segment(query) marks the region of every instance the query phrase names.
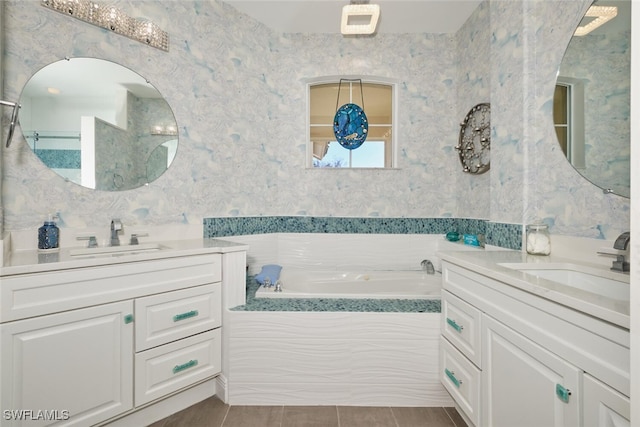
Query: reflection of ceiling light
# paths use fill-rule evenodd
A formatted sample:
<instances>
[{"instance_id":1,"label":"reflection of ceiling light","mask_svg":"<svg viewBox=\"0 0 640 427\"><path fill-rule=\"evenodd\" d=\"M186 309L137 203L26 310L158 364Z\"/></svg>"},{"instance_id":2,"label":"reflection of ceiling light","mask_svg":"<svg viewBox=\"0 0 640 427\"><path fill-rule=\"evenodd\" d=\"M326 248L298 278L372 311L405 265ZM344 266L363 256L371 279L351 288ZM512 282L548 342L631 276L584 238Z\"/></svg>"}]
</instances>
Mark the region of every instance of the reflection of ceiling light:
<instances>
[{"instance_id":1,"label":"reflection of ceiling light","mask_svg":"<svg viewBox=\"0 0 640 427\"><path fill-rule=\"evenodd\" d=\"M167 135L171 136L175 136L178 134L177 129L174 125L169 125L165 126L161 125L155 125L151 130L151 135L161 135L165 136Z\"/></svg>"},{"instance_id":2,"label":"reflection of ceiling light","mask_svg":"<svg viewBox=\"0 0 640 427\"><path fill-rule=\"evenodd\" d=\"M373 4L352 4L344 6L342 11L341 30L342 34L348 35L351 34L371 34L375 32L380 13L380 9L379 5Z\"/></svg>"},{"instance_id":3,"label":"reflection of ceiling light","mask_svg":"<svg viewBox=\"0 0 640 427\"><path fill-rule=\"evenodd\" d=\"M596 18L584 25L578 27L574 34L576 36L584 36L602 25L617 16L617 7L613 6L592 6L586 11L585 17L589 17Z\"/></svg>"},{"instance_id":4,"label":"reflection of ceiling light","mask_svg":"<svg viewBox=\"0 0 640 427\"><path fill-rule=\"evenodd\" d=\"M47 87L47 92L51 94L57 95L61 93L60 89L55 88L51 87L49 87L48 89Z\"/></svg>"}]
</instances>

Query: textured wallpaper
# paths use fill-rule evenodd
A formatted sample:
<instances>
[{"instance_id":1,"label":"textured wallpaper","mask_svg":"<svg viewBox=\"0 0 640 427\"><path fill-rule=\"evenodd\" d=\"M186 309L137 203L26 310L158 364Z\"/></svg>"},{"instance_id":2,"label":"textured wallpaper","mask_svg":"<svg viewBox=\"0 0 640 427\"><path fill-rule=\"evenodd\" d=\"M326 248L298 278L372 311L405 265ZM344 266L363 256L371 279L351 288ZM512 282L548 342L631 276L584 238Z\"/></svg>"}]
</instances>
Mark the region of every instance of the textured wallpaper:
<instances>
[{"instance_id":1,"label":"textured wallpaper","mask_svg":"<svg viewBox=\"0 0 640 427\"><path fill-rule=\"evenodd\" d=\"M552 233L574 236L613 239L621 232L629 229L629 199L603 194L601 190L580 176L566 160L558 144L553 127L551 109L553 94L558 68L572 34L591 2L582 0L570 1L527 1L523 2L491 1L491 94L493 127L491 183L491 221L529 223L538 217L549 224Z\"/></svg>"},{"instance_id":2,"label":"textured wallpaper","mask_svg":"<svg viewBox=\"0 0 640 427\"><path fill-rule=\"evenodd\" d=\"M125 224L202 224L203 218L237 216L437 217L481 218L506 223L523 223L537 216L545 218L559 234L612 238L619 230L628 228L628 199L605 195L574 172L555 147L551 118L545 108L553 93L554 76L571 32L587 0L560 2L485 2L458 34L381 35L355 38L318 34L277 34L227 5L216 1L115 1L132 15L152 19L171 34L170 53L162 52L41 7L37 1L5 1L5 96L16 100L29 77L42 66L66 56L93 56L118 62L146 76L172 106L179 129L180 145L172 168L147 187L115 193L88 190L64 181L35 158L19 135L11 148L3 150L2 197L6 230L37 228L48 211L60 212L62 227L108 226L111 217L120 217ZM306 80L325 75L369 75L395 79L398 84L398 170L314 170L305 168ZM491 171L482 177L462 175L455 150L460 122L470 107L491 95L493 139Z\"/></svg>"},{"instance_id":3,"label":"textured wallpaper","mask_svg":"<svg viewBox=\"0 0 640 427\"><path fill-rule=\"evenodd\" d=\"M456 92L457 96L456 119L457 124L461 123L471 109L478 103L491 103L491 41L490 8L489 1L484 1L457 34L457 73ZM453 175L456 180L456 189L458 196L459 215L467 217L490 219L490 182L491 174L487 172L478 175L462 173L463 165L457 160ZM456 146L459 139L460 125L456 129ZM457 152L452 150L451 156L457 158Z\"/></svg>"}]
</instances>

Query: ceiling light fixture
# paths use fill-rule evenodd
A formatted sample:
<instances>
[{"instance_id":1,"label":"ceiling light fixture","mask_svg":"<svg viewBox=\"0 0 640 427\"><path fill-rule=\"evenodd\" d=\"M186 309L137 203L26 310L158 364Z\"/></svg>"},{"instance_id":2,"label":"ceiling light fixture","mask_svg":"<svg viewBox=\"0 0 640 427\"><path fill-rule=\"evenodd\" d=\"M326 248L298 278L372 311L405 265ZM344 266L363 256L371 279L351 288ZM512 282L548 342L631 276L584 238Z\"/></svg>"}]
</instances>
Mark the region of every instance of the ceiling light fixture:
<instances>
[{"instance_id":1,"label":"ceiling light fixture","mask_svg":"<svg viewBox=\"0 0 640 427\"><path fill-rule=\"evenodd\" d=\"M342 11L341 30L342 34L344 35L365 34L363 35L372 34L375 32L380 13L380 8L378 4L358 3L353 3L344 6Z\"/></svg>"},{"instance_id":2,"label":"ceiling light fixture","mask_svg":"<svg viewBox=\"0 0 640 427\"><path fill-rule=\"evenodd\" d=\"M586 11L585 17L590 17L595 18L588 23L577 28L574 34L576 36L584 36L617 16L617 12L618 8L614 6L592 6Z\"/></svg>"}]
</instances>

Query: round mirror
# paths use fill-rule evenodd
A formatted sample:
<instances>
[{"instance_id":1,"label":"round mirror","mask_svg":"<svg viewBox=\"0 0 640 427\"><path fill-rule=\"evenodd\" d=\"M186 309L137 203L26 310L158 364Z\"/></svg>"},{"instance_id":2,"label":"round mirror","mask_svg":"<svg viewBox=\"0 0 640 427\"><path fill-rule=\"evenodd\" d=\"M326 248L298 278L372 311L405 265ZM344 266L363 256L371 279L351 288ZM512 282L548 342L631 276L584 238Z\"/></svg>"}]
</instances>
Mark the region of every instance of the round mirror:
<instances>
[{"instance_id":1,"label":"round mirror","mask_svg":"<svg viewBox=\"0 0 640 427\"><path fill-rule=\"evenodd\" d=\"M605 191L630 198L630 52L631 0L613 1L602 1L598 0L590 7L571 40L569 44L560 67L554 93L553 117L558 141L569 162L585 178Z\"/></svg>"},{"instance_id":2,"label":"round mirror","mask_svg":"<svg viewBox=\"0 0 640 427\"><path fill-rule=\"evenodd\" d=\"M140 75L116 63L93 58L74 58L57 61L39 70L26 84L21 96L20 124L25 138L30 148L45 165L67 180L92 189L114 191L134 189L149 183L164 173L171 163L177 150L177 125L171 108L156 89Z\"/></svg>"}]
</instances>

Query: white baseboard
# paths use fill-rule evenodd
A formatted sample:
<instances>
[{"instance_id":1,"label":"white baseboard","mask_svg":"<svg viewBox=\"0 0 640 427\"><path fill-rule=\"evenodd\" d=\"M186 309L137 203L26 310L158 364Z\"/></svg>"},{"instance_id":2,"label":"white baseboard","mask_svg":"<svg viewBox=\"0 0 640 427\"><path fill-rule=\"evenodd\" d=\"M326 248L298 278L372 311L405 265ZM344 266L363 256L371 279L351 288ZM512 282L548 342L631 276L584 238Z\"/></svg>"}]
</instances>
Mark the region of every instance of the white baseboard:
<instances>
[{"instance_id":1,"label":"white baseboard","mask_svg":"<svg viewBox=\"0 0 640 427\"><path fill-rule=\"evenodd\" d=\"M227 380L225 376L221 374L216 379L216 390L215 394L223 403L228 403L228 384Z\"/></svg>"}]
</instances>

